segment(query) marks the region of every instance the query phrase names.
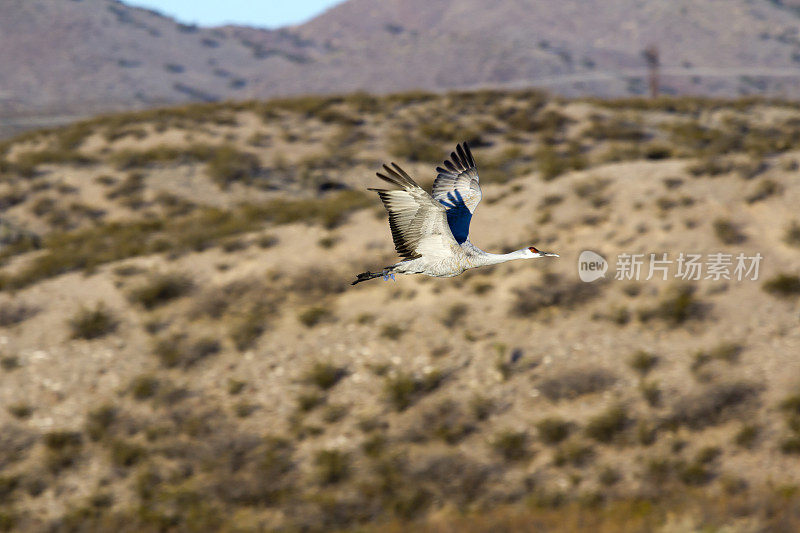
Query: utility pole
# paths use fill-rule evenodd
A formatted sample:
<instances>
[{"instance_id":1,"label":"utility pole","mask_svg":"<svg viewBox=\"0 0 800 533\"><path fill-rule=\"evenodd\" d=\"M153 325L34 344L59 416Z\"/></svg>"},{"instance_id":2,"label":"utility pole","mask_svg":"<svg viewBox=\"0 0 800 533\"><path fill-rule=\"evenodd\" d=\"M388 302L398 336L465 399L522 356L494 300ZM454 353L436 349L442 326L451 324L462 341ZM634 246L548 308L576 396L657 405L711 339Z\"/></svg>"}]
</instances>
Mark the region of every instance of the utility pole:
<instances>
[{"instance_id":1,"label":"utility pole","mask_svg":"<svg viewBox=\"0 0 800 533\"><path fill-rule=\"evenodd\" d=\"M659 85L660 81L659 76L659 69L660 63L658 46L652 45L645 49L642 53L647 63L648 71L648 80L651 98L657 98L659 93Z\"/></svg>"}]
</instances>

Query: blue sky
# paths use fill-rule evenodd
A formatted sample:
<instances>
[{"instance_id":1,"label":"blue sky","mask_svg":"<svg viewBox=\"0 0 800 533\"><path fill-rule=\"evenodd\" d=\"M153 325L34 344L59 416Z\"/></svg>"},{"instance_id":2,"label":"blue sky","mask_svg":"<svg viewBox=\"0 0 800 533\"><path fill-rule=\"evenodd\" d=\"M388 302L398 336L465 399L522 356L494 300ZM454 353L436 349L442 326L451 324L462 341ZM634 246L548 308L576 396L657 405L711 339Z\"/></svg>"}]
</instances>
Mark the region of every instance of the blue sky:
<instances>
[{"instance_id":1,"label":"blue sky","mask_svg":"<svg viewBox=\"0 0 800 533\"><path fill-rule=\"evenodd\" d=\"M183 23L205 26L213 26L231 23L260 27L274 28L304 22L343 0L182 0L122 0L129 5L150 8L172 17Z\"/></svg>"}]
</instances>

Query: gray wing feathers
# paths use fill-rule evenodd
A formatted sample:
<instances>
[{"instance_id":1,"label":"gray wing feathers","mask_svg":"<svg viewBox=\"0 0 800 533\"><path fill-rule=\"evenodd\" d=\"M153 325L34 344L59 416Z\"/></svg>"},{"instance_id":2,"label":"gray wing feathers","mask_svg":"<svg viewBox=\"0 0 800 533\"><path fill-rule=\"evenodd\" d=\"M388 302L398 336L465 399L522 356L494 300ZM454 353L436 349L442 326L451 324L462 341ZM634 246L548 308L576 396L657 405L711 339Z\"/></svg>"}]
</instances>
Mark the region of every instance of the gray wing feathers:
<instances>
[{"instance_id":1,"label":"gray wing feathers","mask_svg":"<svg viewBox=\"0 0 800 533\"><path fill-rule=\"evenodd\" d=\"M450 204L463 202L470 212L474 212L482 197L477 169L471 152L466 142L456 146L456 151L451 153L450 159L443 162L444 169L440 166L436 168L438 175L433 185L432 196L435 200L446 202Z\"/></svg>"},{"instance_id":2,"label":"gray wing feathers","mask_svg":"<svg viewBox=\"0 0 800 533\"><path fill-rule=\"evenodd\" d=\"M437 202L398 166L392 162L392 167L384 166L384 173L377 173L378 177L391 184L401 188L400 190L368 189L378 193L389 215L389 222L395 247L399 255L408 259L416 259L424 254L449 252L449 243L456 244L448 225L444 207Z\"/></svg>"}]
</instances>

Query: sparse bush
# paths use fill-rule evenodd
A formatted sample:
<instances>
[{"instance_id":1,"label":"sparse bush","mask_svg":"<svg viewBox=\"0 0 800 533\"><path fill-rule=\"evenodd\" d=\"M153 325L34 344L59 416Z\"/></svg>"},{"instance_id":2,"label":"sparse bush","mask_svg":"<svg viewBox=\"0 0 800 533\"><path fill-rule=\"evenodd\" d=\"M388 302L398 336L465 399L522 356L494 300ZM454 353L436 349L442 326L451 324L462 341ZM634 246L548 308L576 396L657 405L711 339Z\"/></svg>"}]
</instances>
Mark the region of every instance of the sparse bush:
<instances>
[{"instance_id":1,"label":"sparse bush","mask_svg":"<svg viewBox=\"0 0 800 533\"><path fill-rule=\"evenodd\" d=\"M586 283L578 281L572 282L564 282L560 276L553 274L547 274L541 286L533 285L516 291L516 297L510 311L511 316L524 317L531 317L548 308L555 308L570 309L586 303L598 296L601 292L600 282Z\"/></svg>"},{"instance_id":2,"label":"sparse bush","mask_svg":"<svg viewBox=\"0 0 800 533\"><path fill-rule=\"evenodd\" d=\"M655 366L658 362L658 357L651 353L639 350L630 358L629 363L632 369L633 369L642 376L647 375Z\"/></svg>"},{"instance_id":3,"label":"sparse bush","mask_svg":"<svg viewBox=\"0 0 800 533\"><path fill-rule=\"evenodd\" d=\"M638 314L640 320L646 322L655 319L661 319L674 327L682 324L689 320L700 320L704 318L706 313L706 306L697 300L695 296L695 288L687 285L681 285L668 290L659 304L653 308L640 310Z\"/></svg>"},{"instance_id":4,"label":"sparse bush","mask_svg":"<svg viewBox=\"0 0 800 533\"><path fill-rule=\"evenodd\" d=\"M103 337L115 331L118 325L118 322L112 313L100 302L94 309L83 308L68 322L71 329L71 337L74 339L85 339L89 340Z\"/></svg>"},{"instance_id":5,"label":"sparse bush","mask_svg":"<svg viewBox=\"0 0 800 533\"><path fill-rule=\"evenodd\" d=\"M745 423L734 436L734 443L740 447L749 449L753 448L760 432L759 426L751 423Z\"/></svg>"},{"instance_id":6,"label":"sparse bush","mask_svg":"<svg viewBox=\"0 0 800 533\"><path fill-rule=\"evenodd\" d=\"M546 444L551 445L559 443L568 437L572 430L572 426L569 422L557 417L549 417L541 420L535 424L538 432L539 439Z\"/></svg>"},{"instance_id":7,"label":"sparse bush","mask_svg":"<svg viewBox=\"0 0 800 533\"><path fill-rule=\"evenodd\" d=\"M154 376L146 374L135 377L130 384L131 393L136 400L145 400L153 397L158 391L160 387L160 381Z\"/></svg>"},{"instance_id":8,"label":"sparse bush","mask_svg":"<svg viewBox=\"0 0 800 533\"><path fill-rule=\"evenodd\" d=\"M146 455L146 451L142 446L119 439L117 439L112 442L110 449L110 455L111 463L115 466L123 468L130 468L142 460Z\"/></svg>"},{"instance_id":9,"label":"sparse bush","mask_svg":"<svg viewBox=\"0 0 800 533\"><path fill-rule=\"evenodd\" d=\"M602 485L607 486L611 486L617 483L622 477L619 471L609 466L605 466L600 472L598 479Z\"/></svg>"},{"instance_id":10,"label":"sparse bush","mask_svg":"<svg viewBox=\"0 0 800 533\"><path fill-rule=\"evenodd\" d=\"M558 401L564 399L573 399L588 394L600 392L607 389L616 381L616 377L606 370L599 368L590 368L585 367L565 370L542 380L538 385L539 391L547 398L552 401Z\"/></svg>"},{"instance_id":11,"label":"sparse bush","mask_svg":"<svg viewBox=\"0 0 800 533\"><path fill-rule=\"evenodd\" d=\"M207 171L210 177L221 187L226 188L232 183L238 182L249 184L258 173L260 169L260 164L258 158L254 155L246 152L242 152L229 145L224 145L214 150L207 164Z\"/></svg>"},{"instance_id":12,"label":"sparse bush","mask_svg":"<svg viewBox=\"0 0 800 533\"><path fill-rule=\"evenodd\" d=\"M178 367L187 368L207 357L218 353L221 348L219 342L215 339L208 337L198 339L192 342L188 341L185 336L178 334L158 339L154 347L154 352L164 366L169 368Z\"/></svg>"},{"instance_id":13,"label":"sparse bush","mask_svg":"<svg viewBox=\"0 0 800 533\"><path fill-rule=\"evenodd\" d=\"M595 453L591 446L585 444L577 440L570 440L559 447L556 451L553 457L553 462L555 466L562 467L566 465L571 465L575 467L582 467L588 464L590 460L594 457Z\"/></svg>"},{"instance_id":14,"label":"sparse bush","mask_svg":"<svg viewBox=\"0 0 800 533\"><path fill-rule=\"evenodd\" d=\"M611 442L619 433L625 429L629 422L628 416L624 407L620 405L613 405L605 411L589 419L585 429L587 436L600 442L607 443Z\"/></svg>"},{"instance_id":15,"label":"sparse bush","mask_svg":"<svg viewBox=\"0 0 800 533\"><path fill-rule=\"evenodd\" d=\"M765 200L771 196L779 194L781 190L780 186L774 180L768 179L763 179L758 185L753 192L746 197L746 201L750 204Z\"/></svg>"},{"instance_id":16,"label":"sparse bush","mask_svg":"<svg viewBox=\"0 0 800 533\"><path fill-rule=\"evenodd\" d=\"M686 426L692 429L700 429L718 424L734 414L739 407L747 404L757 396L757 389L752 383L745 381L729 381L712 384L695 392L687 394L676 399L666 420L667 424L673 426Z\"/></svg>"},{"instance_id":17,"label":"sparse bush","mask_svg":"<svg viewBox=\"0 0 800 533\"><path fill-rule=\"evenodd\" d=\"M311 328L317 325L323 321L331 319L333 315L331 311L327 307L315 306L306 309L299 314L298 317L299 321L306 327Z\"/></svg>"},{"instance_id":18,"label":"sparse bush","mask_svg":"<svg viewBox=\"0 0 800 533\"><path fill-rule=\"evenodd\" d=\"M18 419L27 419L32 415L33 411L33 407L26 403L15 403L7 407L8 412L13 416Z\"/></svg>"},{"instance_id":19,"label":"sparse bush","mask_svg":"<svg viewBox=\"0 0 800 533\"><path fill-rule=\"evenodd\" d=\"M528 436L526 432L522 431L505 430L497 434L492 441L492 449L507 461L518 461L524 459L529 456L528 441Z\"/></svg>"},{"instance_id":20,"label":"sparse bush","mask_svg":"<svg viewBox=\"0 0 800 533\"><path fill-rule=\"evenodd\" d=\"M116 407L110 404L105 404L93 409L87 414L86 427L86 431L90 439L94 441L99 441L106 435L111 427L116 421L118 417L118 411Z\"/></svg>"},{"instance_id":21,"label":"sparse bush","mask_svg":"<svg viewBox=\"0 0 800 533\"><path fill-rule=\"evenodd\" d=\"M787 228L783 238L784 242L790 246L795 247L800 247L800 224L796 221L792 221Z\"/></svg>"},{"instance_id":22,"label":"sparse bush","mask_svg":"<svg viewBox=\"0 0 800 533\"><path fill-rule=\"evenodd\" d=\"M317 469L317 473L320 483L324 485L336 484L348 478L350 473L350 456L344 452L333 449L320 450L315 456L314 462Z\"/></svg>"},{"instance_id":23,"label":"sparse bush","mask_svg":"<svg viewBox=\"0 0 800 533\"><path fill-rule=\"evenodd\" d=\"M719 218L714 221L713 226L716 236L722 243L730 245L742 243L746 240L746 236L740 231L737 225L726 219Z\"/></svg>"},{"instance_id":24,"label":"sparse bush","mask_svg":"<svg viewBox=\"0 0 800 533\"><path fill-rule=\"evenodd\" d=\"M658 406L661 401L661 391L657 381L642 381L639 387L641 394L649 406L654 407Z\"/></svg>"},{"instance_id":25,"label":"sparse bush","mask_svg":"<svg viewBox=\"0 0 800 533\"><path fill-rule=\"evenodd\" d=\"M475 430L475 425L469 416L465 414L461 408L455 401L447 399L424 411L411 431L410 438L415 441L423 441L432 437L437 438L451 445L456 444L465 438Z\"/></svg>"},{"instance_id":26,"label":"sparse bush","mask_svg":"<svg viewBox=\"0 0 800 533\"><path fill-rule=\"evenodd\" d=\"M19 358L16 356L3 356L0 360L0 367L7 372L9 372L19 368L21 366L19 362Z\"/></svg>"},{"instance_id":27,"label":"sparse bush","mask_svg":"<svg viewBox=\"0 0 800 533\"><path fill-rule=\"evenodd\" d=\"M783 298L791 298L799 294L800 294L800 276L782 273L767 280L763 285L763 289L770 294Z\"/></svg>"},{"instance_id":28,"label":"sparse bush","mask_svg":"<svg viewBox=\"0 0 800 533\"><path fill-rule=\"evenodd\" d=\"M80 433L67 431L55 431L44 434L43 441L46 448L45 465L47 469L54 473L58 473L65 468L72 466L76 461L83 444L83 440Z\"/></svg>"},{"instance_id":29,"label":"sparse bush","mask_svg":"<svg viewBox=\"0 0 800 533\"><path fill-rule=\"evenodd\" d=\"M438 388L443 379L442 373L434 370L426 375L419 377L406 373L400 372L386 379L384 390L388 400L396 410L403 411L412 404L420 397Z\"/></svg>"},{"instance_id":30,"label":"sparse bush","mask_svg":"<svg viewBox=\"0 0 800 533\"><path fill-rule=\"evenodd\" d=\"M331 362L315 361L305 374L304 381L314 385L323 390L328 390L335 386L337 383L347 375L347 370L343 367L337 365Z\"/></svg>"},{"instance_id":31,"label":"sparse bush","mask_svg":"<svg viewBox=\"0 0 800 533\"><path fill-rule=\"evenodd\" d=\"M307 392L303 392L297 396L297 407L300 412L307 412L311 411L325 402L325 396L316 391L311 391Z\"/></svg>"},{"instance_id":32,"label":"sparse bush","mask_svg":"<svg viewBox=\"0 0 800 533\"><path fill-rule=\"evenodd\" d=\"M405 333L405 329L393 323L383 325L380 332L380 336L392 340L397 340Z\"/></svg>"},{"instance_id":33,"label":"sparse bush","mask_svg":"<svg viewBox=\"0 0 800 533\"><path fill-rule=\"evenodd\" d=\"M454 303L448 307L445 313L441 319L442 324L451 329L462 321L468 312L468 306L463 303Z\"/></svg>"},{"instance_id":34,"label":"sparse bush","mask_svg":"<svg viewBox=\"0 0 800 533\"><path fill-rule=\"evenodd\" d=\"M132 291L130 295L131 301L137 303L150 310L163 305L177 298L185 296L192 290L194 285L191 279L187 275L178 273L168 273L153 276L144 284Z\"/></svg>"}]
</instances>

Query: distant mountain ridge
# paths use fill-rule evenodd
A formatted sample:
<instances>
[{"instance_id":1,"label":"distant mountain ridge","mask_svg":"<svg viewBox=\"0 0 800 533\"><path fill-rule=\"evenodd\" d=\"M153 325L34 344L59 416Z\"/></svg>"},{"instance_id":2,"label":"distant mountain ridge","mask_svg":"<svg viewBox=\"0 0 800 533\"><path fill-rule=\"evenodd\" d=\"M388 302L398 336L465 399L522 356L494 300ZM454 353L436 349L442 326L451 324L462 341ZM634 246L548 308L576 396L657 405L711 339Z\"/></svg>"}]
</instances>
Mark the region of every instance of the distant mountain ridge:
<instances>
[{"instance_id":1,"label":"distant mountain ridge","mask_svg":"<svg viewBox=\"0 0 800 533\"><path fill-rule=\"evenodd\" d=\"M541 86L560 93L611 96L642 94L646 89L642 50L651 44L659 47L664 74L662 86L666 93L721 95L758 94L792 97L800 86L800 1L791 0L503 0L488 7L477 0L348 0L302 25L275 30L230 26L206 29L186 25L153 11L130 7L116 0L5 0L0 8L0 116L24 124L26 115L59 115L156 106L191 101L260 98L290 94L346 92L356 90L383 92L417 89L440 90L495 86Z\"/></svg>"}]
</instances>

